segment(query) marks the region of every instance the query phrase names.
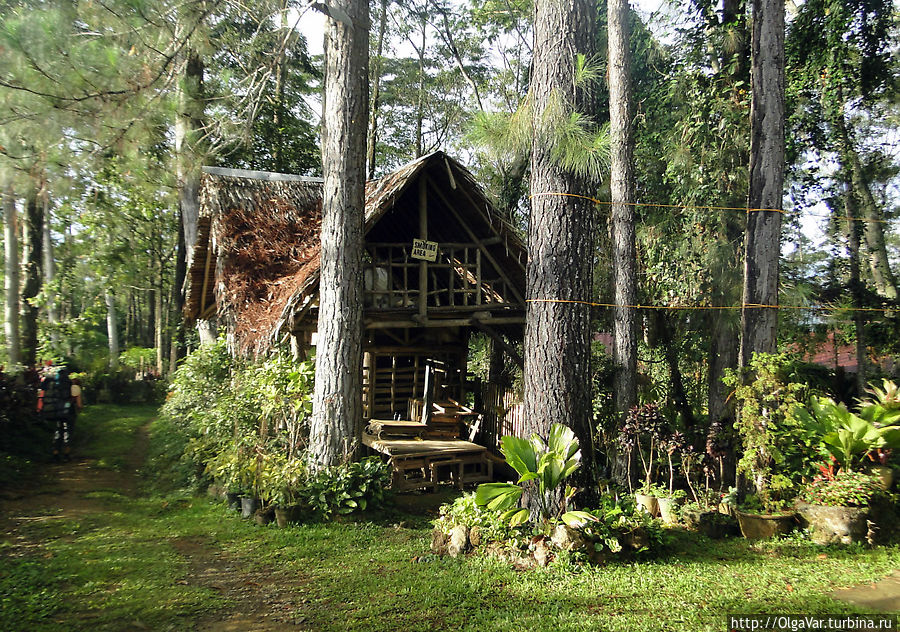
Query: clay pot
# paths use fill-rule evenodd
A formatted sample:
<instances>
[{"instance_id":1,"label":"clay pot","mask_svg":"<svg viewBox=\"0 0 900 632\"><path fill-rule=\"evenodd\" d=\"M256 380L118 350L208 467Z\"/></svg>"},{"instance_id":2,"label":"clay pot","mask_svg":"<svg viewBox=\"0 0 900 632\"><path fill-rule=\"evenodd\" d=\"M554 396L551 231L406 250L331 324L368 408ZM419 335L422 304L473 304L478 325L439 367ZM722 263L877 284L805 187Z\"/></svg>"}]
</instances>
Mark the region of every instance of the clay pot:
<instances>
[{"instance_id":1,"label":"clay pot","mask_svg":"<svg viewBox=\"0 0 900 632\"><path fill-rule=\"evenodd\" d=\"M657 498L651 495L636 493L635 496L637 506L655 518L659 512L659 507Z\"/></svg>"},{"instance_id":2,"label":"clay pot","mask_svg":"<svg viewBox=\"0 0 900 632\"><path fill-rule=\"evenodd\" d=\"M792 532L797 525L796 514L792 513L782 514L754 514L737 511L736 512L742 535L748 539L768 539L778 535L783 535Z\"/></svg>"},{"instance_id":3,"label":"clay pot","mask_svg":"<svg viewBox=\"0 0 900 632\"><path fill-rule=\"evenodd\" d=\"M870 473L874 476L878 478L882 488L886 491L890 491L894 482L894 470L890 467L882 465L874 465L869 468Z\"/></svg>"},{"instance_id":4,"label":"clay pot","mask_svg":"<svg viewBox=\"0 0 900 632\"><path fill-rule=\"evenodd\" d=\"M679 501L671 498L656 498L661 519L665 524L672 525L677 524L678 520L677 510L680 503Z\"/></svg>"},{"instance_id":5,"label":"clay pot","mask_svg":"<svg viewBox=\"0 0 900 632\"><path fill-rule=\"evenodd\" d=\"M868 534L869 508L813 505L801 502L797 508L803 524L808 527L813 541L818 544L829 544L836 543L847 544L865 542Z\"/></svg>"}]
</instances>

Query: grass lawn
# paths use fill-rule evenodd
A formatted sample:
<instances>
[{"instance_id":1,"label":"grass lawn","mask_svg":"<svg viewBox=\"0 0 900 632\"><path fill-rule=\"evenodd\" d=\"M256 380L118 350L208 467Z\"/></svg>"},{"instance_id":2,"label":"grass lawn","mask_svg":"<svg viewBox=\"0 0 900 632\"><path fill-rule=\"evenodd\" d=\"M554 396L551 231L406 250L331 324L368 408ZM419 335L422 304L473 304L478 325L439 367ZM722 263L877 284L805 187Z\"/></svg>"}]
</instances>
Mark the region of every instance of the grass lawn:
<instances>
[{"instance_id":1,"label":"grass lawn","mask_svg":"<svg viewBox=\"0 0 900 632\"><path fill-rule=\"evenodd\" d=\"M900 566L900 548L821 548L799 538L753 545L741 539L717 542L674 530L667 553L658 559L592 568L558 564L522 573L492 558L444 559L429 555L430 527L427 517L392 513L351 521L297 526L282 530L248 523L216 501L186 496L129 496L109 486L79 492L83 509L60 514L49 506L8 527L0 545L0 630L188 630L235 605L236 596L195 581L191 564L180 552L179 543L191 542L224 559L221 572L236 575L264 571L290 599L285 618L311 630L420 630L443 629L500 630L725 630L725 613L845 613L861 611L826 596L835 588L879 579ZM88 441L81 453L110 468L124 468L135 431L153 415L151 408L99 406L87 409L80 423Z\"/></svg>"}]
</instances>

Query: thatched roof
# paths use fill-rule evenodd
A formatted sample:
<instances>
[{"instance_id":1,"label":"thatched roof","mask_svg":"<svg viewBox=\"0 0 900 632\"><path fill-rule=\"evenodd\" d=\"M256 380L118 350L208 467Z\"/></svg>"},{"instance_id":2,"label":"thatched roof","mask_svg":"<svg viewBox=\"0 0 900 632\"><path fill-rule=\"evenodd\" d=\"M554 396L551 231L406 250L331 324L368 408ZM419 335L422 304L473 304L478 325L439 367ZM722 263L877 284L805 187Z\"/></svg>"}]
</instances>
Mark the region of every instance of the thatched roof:
<instances>
[{"instance_id":1,"label":"thatched roof","mask_svg":"<svg viewBox=\"0 0 900 632\"><path fill-rule=\"evenodd\" d=\"M209 318L214 311L232 327L242 348L266 345L290 329L317 300L319 264L322 183L318 180L266 173L206 169L202 179L199 236L190 270L185 315L188 319ZM467 241L472 232L495 236L494 257L524 294L525 247L514 231L492 211L483 191L466 169L440 151L412 162L381 178L367 183L365 225L367 240L399 242L417 238L418 223L409 221L407 207L416 208L417 187L410 187L421 175L436 192L429 201L429 239L444 241Z\"/></svg>"}]
</instances>

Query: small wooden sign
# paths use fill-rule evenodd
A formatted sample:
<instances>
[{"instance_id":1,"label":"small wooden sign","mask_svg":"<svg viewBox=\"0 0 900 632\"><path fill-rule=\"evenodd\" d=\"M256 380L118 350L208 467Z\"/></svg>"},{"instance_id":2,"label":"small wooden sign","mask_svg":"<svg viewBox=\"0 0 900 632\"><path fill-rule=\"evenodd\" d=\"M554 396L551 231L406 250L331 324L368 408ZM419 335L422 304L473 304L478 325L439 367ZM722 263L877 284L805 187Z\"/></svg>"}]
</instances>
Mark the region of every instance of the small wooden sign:
<instances>
[{"instance_id":1,"label":"small wooden sign","mask_svg":"<svg viewBox=\"0 0 900 632\"><path fill-rule=\"evenodd\" d=\"M414 239L411 255L412 258L434 262L437 256L438 243L419 239Z\"/></svg>"}]
</instances>

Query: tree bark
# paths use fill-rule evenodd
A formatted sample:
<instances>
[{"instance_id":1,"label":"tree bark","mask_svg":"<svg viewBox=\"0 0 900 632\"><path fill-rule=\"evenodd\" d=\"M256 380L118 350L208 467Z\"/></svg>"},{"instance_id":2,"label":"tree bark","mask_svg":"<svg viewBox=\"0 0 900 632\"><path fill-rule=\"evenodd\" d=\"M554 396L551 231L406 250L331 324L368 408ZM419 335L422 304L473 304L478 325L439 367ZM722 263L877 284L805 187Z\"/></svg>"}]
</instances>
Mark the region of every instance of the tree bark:
<instances>
[{"instance_id":1,"label":"tree bark","mask_svg":"<svg viewBox=\"0 0 900 632\"><path fill-rule=\"evenodd\" d=\"M751 143L747 226L744 245L744 270L740 360L742 366L746 366L755 352L773 353L776 349L778 310L778 295L784 159L784 0L752 0L751 77Z\"/></svg>"},{"instance_id":2,"label":"tree bark","mask_svg":"<svg viewBox=\"0 0 900 632\"><path fill-rule=\"evenodd\" d=\"M203 155L202 146L202 138L204 127L205 98L204 93L204 63L198 52L188 46L185 56L182 80L178 89L178 112L175 122L176 173L178 182L179 206L186 247L186 260L189 266L192 261L197 238L199 214L200 169ZM197 19L195 15L189 15L181 18L188 21Z\"/></svg>"},{"instance_id":3,"label":"tree bark","mask_svg":"<svg viewBox=\"0 0 900 632\"><path fill-rule=\"evenodd\" d=\"M622 417L637 403L636 371L637 363L636 310L632 307L636 302L636 256L634 206L635 196L634 177L631 70L628 0L609 0L608 5L609 88L611 163L610 180L612 207L613 275L614 328L613 333L613 358L617 368L614 380L614 397L617 414Z\"/></svg>"},{"instance_id":4,"label":"tree bark","mask_svg":"<svg viewBox=\"0 0 900 632\"><path fill-rule=\"evenodd\" d=\"M154 341L156 349L156 366L157 372L161 377L165 372L165 331L167 320L164 308L164 280L162 276L164 265L161 261L158 264L160 269L157 279L157 288L155 292L155 311L157 315Z\"/></svg>"},{"instance_id":5,"label":"tree bark","mask_svg":"<svg viewBox=\"0 0 900 632\"><path fill-rule=\"evenodd\" d=\"M56 300L56 291L53 285L56 275L56 270L51 229L52 220L49 203L45 194L43 201L42 244L44 280L44 290L46 294L47 316L51 330L50 337L54 344L59 342L59 332L55 329L59 322L59 315Z\"/></svg>"},{"instance_id":6,"label":"tree bark","mask_svg":"<svg viewBox=\"0 0 900 632\"><path fill-rule=\"evenodd\" d=\"M726 402L730 391L721 381L726 368L737 368L739 347L738 342L740 333L737 322L732 319L730 314L717 313L713 315L713 320L708 359L708 419L710 423L714 423L732 415Z\"/></svg>"},{"instance_id":7,"label":"tree bark","mask_svg":"<svg viewBox=\"0 0 900 632\"><path fill-rule=\"evenodd\" d=\"M179 213L178 224L178 230L175 267L175 281L173 285L171 301L173 314L172 339L170 347L170 373L174 373L180 360L185 356L185 334L183 310L185 301L184 294L184 286L186 275L186 251L184 233L181 229L182 223Z\"/></svg>"},{"instance_id":8,"label":"tree bark","mask_svg":"<svg viewBox=\"0 0 900 632\"><path fill-rule=\"evenodd\" d=\"M310 428L310 451L314 464L321 467L335 464L358 453L362 429L362 264L366 139L368 104L368 3L364 0L334 0L328 5L349 18L349 24L331 17L327 21L325 43L325 70L322 145L324 193L322 214L318 333L313 410Z\"/></svg>"},{"instance_id":9,"label":"tree bark","mask_svg":"<svg viewBox=\"0 0 900 632\"><path fill-rule=\"evenodd\" d=\"M845 179L844 212L847 223L849 266L849 288L855 310L852 318L856 335L856 350L857 370L855 382L857 396L861 398L865 396L867 365L865 323L864 314L861 310L864 304L865 287L860 275L861 261L861 237L862 229L858 220L859 212L851 175L846 172Z\"/></svg>"},{"instance_id":10,"label":"tree bark","mask_svg":"<svg viewBox=\"0 0 900 632\"><path fill-rule=\"evenodd\" d=\"M552 423L561 423L572 428L580 442L583 462L580 481L595 475L590 380L590 307L586 304L566 301L591 301L592 277L594 210L590 202L573 196L545 195L551 193L590 195L592 191L573 173L559 166L554 156L553 130L547 128L547 110L558 106L560 100L569 108L581 108L587 95L576 93L574 75L577 53L583 53L590 58L596 12L594 3L589 0L566 2L539 0L535 7L535 39L531 90L534 133L532 148L530 184L532 207L528 233L527 298L524 356L524 400L526 431L546 437ZM561 496L550 500L561 505Z\"/></svg>"},{"instance_id":11,"label":"tree bark","mask_svg":"<svg viewBox=\"0 0 900 632\"><path fill-rule=\"evenodd\" d=\"M887 252L884 229L884 217L872 194L857 152L850 144L848 138L847 155L850 161L852 189L862 208L862 216L865 221L863 225L863 232L867 248L869 252L869 262L873 280L877 291L881 296L892 300L898 298L898 290L896 278L891 268Z\"/></svg>"},{"instance_id":12,"label":"tree bark","mask_svg":"<svg viewBox=\"0 0 900 632\"><path fill-rule=\"evenodd\" d=\"M7 352L7 360L10 365L21 364L20 330L19 325L19 271L18 216L14 191L10 184L3 192L3 205L5 237L5 317L4 321Z\"/></svg>"},{"instance_id":13,"label":"tree bark","mask_svg":"<svg viewBox=\"0 0 900 632\"><path fill-rule=\"evenodd\" d=\"M105 291L105 301L107 309L107 329L108 339L109 365L110 369L115 370L118 368L119 358L119 341L117 325L117 313L114 294L107 288Z\"/></svg>"},{"instance_id":14,"label":"tree bark","mask_svg":"<svg viewBox=\"0 0 900 632\"><path fill-rule=\"evenodd\" d=\"M42 278L43 208L40 198L40 191L38 183L33 183L33 187L26 199L23 236L23 279L21 308L22 314L22 362L27 365L33 365L37 363L38 340L38 325L39 307L31 302L40 294Z\"/></svg>"},{"instance_id":15,"label":"tree bark","mask_svg":"<svg viewBox=\"0 0 900 632\"><path fill-rule=\"evenodd\" d=\"M217 325L215 320L198 320L196 324L200 345L215 344L217 337Z\"/></svg>"}]
</instances>

